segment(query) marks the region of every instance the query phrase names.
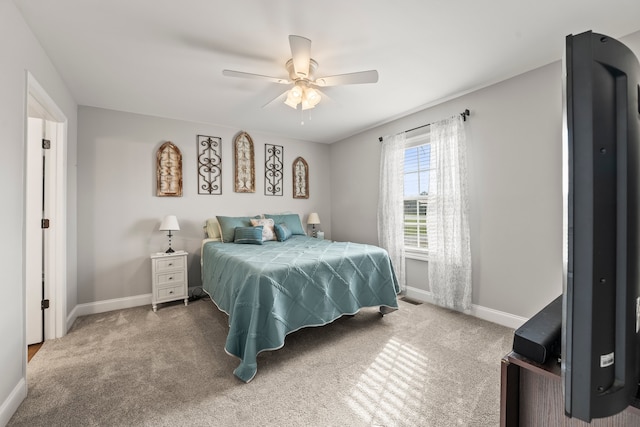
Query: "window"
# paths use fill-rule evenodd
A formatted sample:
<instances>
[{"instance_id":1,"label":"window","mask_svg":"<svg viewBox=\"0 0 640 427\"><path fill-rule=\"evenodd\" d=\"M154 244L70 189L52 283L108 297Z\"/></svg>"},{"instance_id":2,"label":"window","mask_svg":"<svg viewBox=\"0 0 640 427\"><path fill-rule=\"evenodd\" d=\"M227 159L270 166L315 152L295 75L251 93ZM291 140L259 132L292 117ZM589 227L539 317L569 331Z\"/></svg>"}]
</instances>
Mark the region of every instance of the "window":
<instances>
[{"instance_id":1,"label":"window","mask_svg":"<svg viewBox=\"0 0 640 427\"><path fill-rule=\"evenodd\" d=\"M431 146L428 141L428 134L424 134L407 141L407 146L405 150L404 167L404 238L405 248L409 251L426 252L428 248L427 223L427 197L429 189L429 177L431 158Z\"/></svg>"}]
</instances>

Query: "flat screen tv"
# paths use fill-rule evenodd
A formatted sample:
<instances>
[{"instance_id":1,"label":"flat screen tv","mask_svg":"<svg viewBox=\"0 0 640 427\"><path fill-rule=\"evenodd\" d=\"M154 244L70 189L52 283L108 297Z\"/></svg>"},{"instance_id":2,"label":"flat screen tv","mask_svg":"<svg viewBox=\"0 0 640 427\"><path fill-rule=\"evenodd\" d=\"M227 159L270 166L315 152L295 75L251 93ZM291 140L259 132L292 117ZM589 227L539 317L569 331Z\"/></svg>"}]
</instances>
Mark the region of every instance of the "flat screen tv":
<instances>
[{"instance_id":1,"label":"flat screen tv","mask_svg":"<svg viewBox=\"0 0 640 427\"><path fill-rule=\"evenodd\" d=\"M640 66L637 58L629 48L615 39L591 32L567 36L564 60L564 111L563 184L565 196L564 209L564 276L562 340L562 369L566 415L589 422L594 418L608 417L624 410L637 396L640 371L640 334L640 255L639 251L640 155Z\"/></svg>"}]
</instances>

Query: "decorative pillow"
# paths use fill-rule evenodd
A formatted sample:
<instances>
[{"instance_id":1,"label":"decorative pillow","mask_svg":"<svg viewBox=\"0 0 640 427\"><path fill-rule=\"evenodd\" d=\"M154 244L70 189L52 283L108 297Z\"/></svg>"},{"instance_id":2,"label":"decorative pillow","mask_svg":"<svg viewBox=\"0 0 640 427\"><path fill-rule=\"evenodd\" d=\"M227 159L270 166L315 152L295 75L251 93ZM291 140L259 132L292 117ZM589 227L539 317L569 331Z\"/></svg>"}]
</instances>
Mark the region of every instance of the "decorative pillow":
<instances>
[{"instance_id":1,"label":"decorative pillow","mask_svg":"<svg viewBox=\"0 0 640 427\"><path fill-rule=\"evenodd\" d=\"M273 219L275 224L285 224L290 231L294 235L306 235L306 234L302 226L300 218L298 214L287 214L275 215L265 214L263 217Z\"/></svg>"},{"instance_id":2,"label":"decorative pillow","mask_svg":"<svg viewBox=\"0 0 640 427\"><path fill-rule=\"evenodd\" d=\"M251 227L250 217L236 217L218 216L216 217L220 227L220 233L223 243L234 242L234 236L236 227Z\"/></svg>"},{"instance_id":3,"label":"decorative pillow","mask_svg":"<svg viewBox=\"0 0 640 427\"><path fill-rule=\"evenodd\" d=\"M290 238L292 234L290 230L285 223L281 223L280 224L276 224L274 227L276 236L277 236L277 240L281 242L285 241Z\"/></svg>"},{"instance_id":4,"label":"decorative pillow","mask_svg":"<svg viewBox=\"0 0 640 427\"><path fill-rule=\"evenodd\" d=\"M210 218L206 220L205 230L208 237L208 238L216 240L221 240L221 237L219 225L216 219L214 218Z\"/></svg>"},{"instance_id":5,"label":"decorative pillow","mask_svg":"<svg viewBox=\"0 0 640 427\"><path fill-rule=\"evenodd\" d=\"M263 233L263 226L258 226L256 227L236 227L235 230L234 243L243 244L253 244L262 245L263 243L262 237Z\"/></svg>"},{"instance_id":6,"label":"decorative pillow","mask_svg":"<svg viewBox=\"0 0 640 427\"><path fill-rule=\"evenodd\" d=\"M262 237L263 241L267 241L276 240L274 228L274 219L251 219L250 221L252 226L263 226L263 233Z\"/></svg>"}]
</instances>

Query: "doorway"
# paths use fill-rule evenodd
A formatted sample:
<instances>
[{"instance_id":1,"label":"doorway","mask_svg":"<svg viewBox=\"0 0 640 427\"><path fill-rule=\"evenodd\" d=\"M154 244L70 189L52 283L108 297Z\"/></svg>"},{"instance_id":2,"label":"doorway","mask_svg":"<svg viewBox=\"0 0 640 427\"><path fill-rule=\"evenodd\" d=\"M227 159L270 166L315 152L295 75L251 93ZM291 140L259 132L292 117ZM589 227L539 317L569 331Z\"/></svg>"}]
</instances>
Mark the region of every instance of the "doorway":
<instances>
[{"instance_id":1,"label":"doorway","mask_svg":"<svg viewBox=\"0 0 640 427\"><path fill-rule=\"evenodd\" d=\"M25 236L24 263L25 293L25 344L30 344L64 336L67 330L66 319L66 142L67 119L62 112L29 72L27 75L27 113L25 155ZM48 228L43 228L47 225L44 219L48 220Z\"/></svg>"}]
</instances>

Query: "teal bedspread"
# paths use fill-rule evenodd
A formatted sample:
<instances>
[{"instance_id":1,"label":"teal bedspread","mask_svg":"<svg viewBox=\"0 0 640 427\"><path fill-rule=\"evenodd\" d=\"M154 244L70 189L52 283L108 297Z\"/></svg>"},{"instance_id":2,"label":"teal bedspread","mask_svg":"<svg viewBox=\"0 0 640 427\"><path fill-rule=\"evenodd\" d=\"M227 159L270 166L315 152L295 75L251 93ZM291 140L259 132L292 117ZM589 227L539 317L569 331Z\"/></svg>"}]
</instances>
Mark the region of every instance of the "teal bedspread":
<instances>
[{"instance_id":1,"label":"teal bedspread","mask_svg":"<svg viewBox=\"0 0 640 427\"><path fill-rule=\"evenodd\" d=\"M364 307L380 306L382 314L398 308L396 296L399 291L396 276L386 251L375 246L345 242L331 242L303 236L295 236L284 242L268 241L261 245L209 242L202 247L203 287L220 310L229 315L229 331L225 346L227 352L241 359L240 365L234 370L234 375L248 383L257 373L256 357L262 351L282 348L287 334L304 327L325 325L346 314L354 314Z\"/></svg>"}]
</instances>

